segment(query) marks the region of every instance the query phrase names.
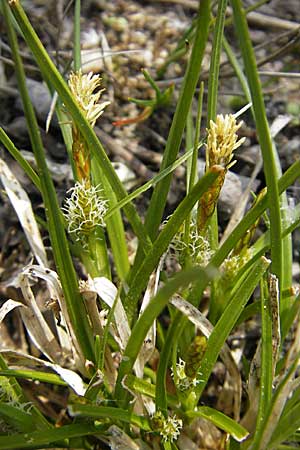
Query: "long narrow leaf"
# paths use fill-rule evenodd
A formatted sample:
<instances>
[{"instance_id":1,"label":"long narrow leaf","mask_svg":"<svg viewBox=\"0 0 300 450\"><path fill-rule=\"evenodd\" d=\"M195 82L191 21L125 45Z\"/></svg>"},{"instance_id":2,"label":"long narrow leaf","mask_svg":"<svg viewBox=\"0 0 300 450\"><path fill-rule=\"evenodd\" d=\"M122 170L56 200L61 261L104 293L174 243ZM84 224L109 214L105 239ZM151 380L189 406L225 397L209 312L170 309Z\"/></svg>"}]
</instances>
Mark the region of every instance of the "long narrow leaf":
<instances>
[{"instance_id":1,"label":"long narrow leaf","mask_svg":"<svg viewBox=\"0 0 300 450\"><path fill-rule=\"evenodd\" d=\"M180 145L187 116L198 80L205 48L208 36L210 21L210 0L202 0L200 3L197 20L193 47L190 60L186 72L169 134L161 166L161 170L165 169L175 161ZM170 174L160 183L155 187L145 221L146 228L151 238L155 237L159 226L165 205L168 192L171 180Z\"/></svg>"},{"instance_id":2,"label":"long narrow leaf","mask_svg":"<svg viewBox=\"0 0 300 450\"><path fill-rule=\"evenodd\" d=\"M258 75L254 51L251 42L246 18L246 14L242 6L241 0L231 0L236 31L239 40L246 73L248 80L256 123L257 131L264 162L264 170L269 196L268 204L270 212L270 229L271 249L272 271L278 278L280 288L282 281L282 242L280 238L281 234L281 217L277 179L278 177L276 165L274 147L272 143L271 136L266 116L261 84Z\"/></svg>"},{"instance_id":3,"label":"long narrow leaf","mask_svg":"<svg viewBox=\"0 0 300 450\"><path fill-rule=\"evenodd\" d=\"M65 440L68 439L90 435L97 434L97 428L92 424L75 424L73 425L69 425L58 428L53 428L46 431L37 431L29 433L17 434L9 436L0 437L0 450L19 450L29 448L42 448L52 443L57 443L57 446L67 447L69 443Z\"/></svg>"},{"instance_id":4,"label":"long narrow leaf","mask_svg":"<svg viewBox=\"0 0 300 450\"><path fill-rule=\"evenodd\" d=\"M193 153L194 149L192 148L179 158L175 162L165 169L160 171L159 174L147 182L142 186L131 193L125 198L112 207L106 214L105 219L109 218L115 211L124 207L128 203L149 189L154 186L160 181L175 170L179 165L183 164Z\"/></svg>"},{"instance_id":5,"label":"long narrow leaf","mask_svg":"<svg viewBox=\"0 0 300 450\"><path fill-rule=\"evenodd\" d=\"M200 407L195 411L187 413L187 416L191 418L202 417L210 421L215 425L228 433L236 440L240 442L246 439L249 434L247 430L232 419L224 414L212 408L208 407Z\"/></svg>"},{"instance_id":6,"label":"long narrow leaf","mask_svg":"<svg viewBox=\"0 0 300 450\"><path fill-rule=\"evenodd\" d=\"M215 363L226 340L234 326L244 307L252 294L260 279L268 268L270 261L263 257L262 257L253 267L243 283L230 301L221 317L215 326L214 329L207 342L207 348L200 367L201 375L201 379L196 388L198 398L200 397L207 382Z\"/></svg>"},{"instance_id":7,"label":"long narrow leaf","mask_svg":"<svg viewBox=\"0 0 300 450\"><path fill-rule=\"evenodd\" d=\"M88 405L74 404L69 407L69 413L75 417L79 416L99 419L100 418L109 418L115 421L118 420L137 426L146 431L151 431L147 419L123 409L119 408L110 407L102 406Z\"/></svg>"},{"instance_id":8,"label":"long narrow leaf","mask_svg":"<svg viewBox=\"0 0 300 450\"><path fill-rule=\"evenodd\" d=\"M67 386L67 383L61 379L58 375L50 373L32 370L24 370L22 369L18 370L9 369L5 370L0 370L0 376L5 376L11 378L11 377L20 378L48 383L56 385Z\"/></svg>"},{"instance_id":9,"label":"long narrow leaf","mask_svg":"<svg viewBox=\"0 0 300 450\"><path fill-rule=\"evenodd\" d=\"M15 146L13 142L10 139L5 132L1 126L0 129L0 140L2 143L13 157L20 165L23 169L26 174L29 178L32 181L39 191L41 191L41 185L39 177L31 166L26 160L21 153Z\"/></svg>"}]
</instances>

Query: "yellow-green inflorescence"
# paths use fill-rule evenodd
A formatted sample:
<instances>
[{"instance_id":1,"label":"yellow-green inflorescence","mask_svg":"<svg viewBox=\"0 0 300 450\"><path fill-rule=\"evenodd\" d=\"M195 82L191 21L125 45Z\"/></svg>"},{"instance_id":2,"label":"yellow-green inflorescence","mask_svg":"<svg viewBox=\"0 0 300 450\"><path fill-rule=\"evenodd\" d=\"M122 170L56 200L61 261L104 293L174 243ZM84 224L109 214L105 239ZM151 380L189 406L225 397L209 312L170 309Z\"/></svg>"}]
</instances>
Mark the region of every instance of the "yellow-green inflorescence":
<instances>
[{"instance_id":1,"label":"yellow-green inflorescence","mask_svg":"<svg viewBox=\"0 0 300 450\"><path fill-rule=\"evenodd\" d=\"M104 109L110 102L105 102L99 103L100 98L104 89L99 89L101 84L101 77L97 74L95 75L91 72L83 75L80 69L79 71L71 73L69 77L69 87L73 96L81 111L91 126L94 127L97 119L102 115ZM72 121L72 133L73 141L72 150L73 158L76 169L76 174L79 181L83 179L87 180L88 183L90 179L90 152L87 144L77 126L76 122Z\"/></svg>"},{"instance_id":2,"label":"yellow-green inflorescence","mask_svg":"<svg viewBox=\"0 0 300 450\"><path fill-rule=\"evenodd\" d=\"M233 151L239 147L245 141L244 137L238 140L237 132L242 125L243 121L237 123L235 116L231 114L228 114L224 116L221 114L217 116L216 121L211 120L208 131L207 142L206 163L208 169L214 165L221 165L223 168L228 169L233 157Z\"/></svg>"},{"instance_id":3,"label":"yellow-green inflorescence","mask_svg":"<svg viewBox=\"0 0 300 450\"><path fill-rule=\"evenodd\" d=\"M224 115L217 115L216 121L211 121L207 130L206 157L206 170L217 172L218 176L216 180L213 184L201 198L198 205L198 211L197 224L199 232L204 234L209 220L213 213L223 185L227 171L234 163L233 159L233 151L239 147L245 140L245 138L238 139L237 131L241 127L242 122L237 123L235 116L231 114Z\"/></svg>"},{"instance_id":4,"label":"yellow-green inflorescence","mask_svg":"<svg viewBox=\"0 0 300 450\"><path fill-rule=\"evenodd\" d=\"M66 200L64 209L64 214L66 219L69 233L74 236L76 240L84 241L94 232L97 227L105 227L104 217L107 210L107 201L101 197L102 191L100 187L90 186L87 180L84 179L80 182L76 182L75 186L67 192L71 195Z\"/></svg>"},{"instance_id":5,"label":"yellow-green inflorescence","mask_svg":"<svg viewBox=\"0 0 300 450\"><path fill-rule=\"evenodd\" d=\"M162 436L162 440L165 442L169 441L172 442L178 438L183 425L182 419L178 419L176 415L165 417L161 411L156 411L151 418L151 423L153 431L160 432L158 433Z\"/></svg>"},{"instance_id":6,"label":"yellow-green inflorescence","mask_svg":"<svg viewBox=\"0 0 300 450\"><path fill-rule=\"evenodd\" d=\"M94 93L94 91L100 87L101 83L101 77L97 74L95 75L91 72L87 74L83 74L80 70L77 72L72 72L69 77L69 86L72 93L76 101L82 112L92 127L94 127L96 120L100 117L103 112L104 108L110 103L108 102L98 103L104 90L105 89L101 89Z\"/></svg>"},{"instance_id":7,"label":"yellow-green inflorescence","mask_svg":"<svg viewBox=\"0 0 300 450\"><path fill-rule=\"evenodd\" d=\"M189 233L189 237L187 243L185 240L185 236L184 225L180 230L174 237L170 245L169 249L174 256L177 262L182 266L184 266L186 256L188 256L194 265L206 266L210 260L212 256L212 252L208 241L198 230L196 222L193 218L190 224Z\"/></svg>"}]
</instances>

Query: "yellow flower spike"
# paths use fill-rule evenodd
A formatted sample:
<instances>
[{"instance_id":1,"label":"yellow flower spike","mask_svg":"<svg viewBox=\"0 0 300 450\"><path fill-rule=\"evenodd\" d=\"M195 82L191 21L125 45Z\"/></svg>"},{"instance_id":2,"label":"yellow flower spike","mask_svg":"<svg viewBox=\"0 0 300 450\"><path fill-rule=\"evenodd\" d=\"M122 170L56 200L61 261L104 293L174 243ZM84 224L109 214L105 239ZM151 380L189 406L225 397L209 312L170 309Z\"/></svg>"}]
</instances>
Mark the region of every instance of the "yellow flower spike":
<instances>
[{"instance_id":1,"label":"yellow flower spike","mask_svg":"<svg viewBox=\"0 0 300 450\"><path fill-rule=\"evenodd\" d=\"M86 118L90 125L94 127L97 119L102 115L104 109L110 102L106 102L98 103L102 94L103 90L99 89L101 82L99 75L93 75L93 73L83 74L80 70L77 72L72 72L69 77L69 87L82 113ZM72 151L77 174L79 181L85 180L89 185L90 175L90 153L88 147L75 122L72 122L72 132L73 142ZM96 93L93 92L98 89Z\"/></svg>"},{"instance_id":2,"label":"yellow flower spike","mask_svg":"<svg viewBox=\"0 0 300 450\"><path fill-rule=\"evenodd\" d=\"M211 120L209 129L208 130L206 158L207 169L215 165L220 165L228 170L228 166L232 159L234 150L238 148L245 140L245 138L238 139L237 131L241 126L243 122L237 123L235 116L231 114L223 116L222 114L216 116L217 117L215 122Z\"/></svg>"},{"instance_id":3,"label":"yellow flower spike","mask_svg":"<svg viewBox=\"0 0 300 450\"><path fill-rule=\"evenodd\" d=\"M212 215L215 209L221 189L223 185L227 171L234 163L233 159L233 151L239 147L245 141L245 137L238 140L237 132L243 122L237 123L235 115L230 114L225 115L219 114L215 122L211 120L207 138L206 149L206 171L212 170L219 172L219 176L210 188L202 197L199 201L198 206L197 224L199 233L203 233L207 226L208 220Z\"/></svg>"},{"instance_id":4,"label":"yellow flower spike","mask_svg":"<svg viewBox=\"0 0 300 450\"><path fill-rule=\"evenodd\" d=\"M96 122L96 121L102 114L105 107L111 103L107 102L98 103L100 99L102 93L104 89L99 90L95 94L94 91L100 87L101 83L101 79L99 75L95 75L91 72L87 74L82 74L81 69L77 72L72 72L69 77L69 85L70 89L78 104L82 112L93 128Z\"/></svg>"}]
</instances>

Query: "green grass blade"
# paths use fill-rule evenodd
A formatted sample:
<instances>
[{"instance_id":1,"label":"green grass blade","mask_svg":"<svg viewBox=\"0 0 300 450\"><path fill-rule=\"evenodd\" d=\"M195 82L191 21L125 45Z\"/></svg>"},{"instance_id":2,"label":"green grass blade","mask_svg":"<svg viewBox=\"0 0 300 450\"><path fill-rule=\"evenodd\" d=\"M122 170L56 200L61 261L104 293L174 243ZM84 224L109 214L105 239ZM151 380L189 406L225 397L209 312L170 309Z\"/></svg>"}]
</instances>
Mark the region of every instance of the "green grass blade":
<instances>
[{"instance_id":1,"label":"green grass blade","mask_svg":"<svg viewBox=\"0 0 300 450\"><path fill-rule=\"evenodd\" d=\"M236 32L239 40L245 68L250 90L258 137L262 152L264 164L264 170L269 197L270 227L272 270L279 280L280 288L282 281L282 253L281 228L281 216L277 178L277 171L274 150L266 115L262 91L257 69L255 55L251 42L245 12L242 6L241 0L231 0L233 11Z\"/></svg>"},{"instance_id":2,"label":"green grass blade","mask_svg":"<svg viewBox=\"0 0 300 450\"><path fill-rule=\"evenodd\" d=\"M203 102L204 88L204 84L205 83L201 82L199 91L197 109L197 113L195 125L194 149L191 159L190 170L190 175L188 178L188 188L187 192L191 192L190 191L195 184L195 183L198 178L198 149L202 143L199 143L200 139L201 122L202 116Z\"/></svg>"},{"instance_id":3,"label":"green grass blade","mask_svg":"<svg viewBox=\"0 0 300 450\"><path fill-rule=\"evenodd\" d=\"M155 399L156 394L155 393L155 389L156 389L155 385L151 384L148 382L142 379L138 378L133 375L129 374L124 382L124 383L131 391L136 392L140 394L145 395L151 398ZM171 406L177 408L178 406L178 401L175 396L167 394L167 402L168 406ZM157 410L158 409L158 405L156 405Z\"/></svg>"},{"instance_id":4,"label":"green grass blade","mask_svg":"<svg viewBox=\"0 0 300 450\"><path fill-rule=\"evenodd\" d=\"M223 345L236 323L239 317L260 279L268 268L270 261L263 257L256 262L248 275L240 287L229 302L221 317L216 324L207 342L207 348L200 367L201 377L198 384L195 389L198 398L200 397L207 382L216 361Z\"/></svg>"},{"instance_id":5,"label":"green grass blade","mask_svg":"<svg viewBox=\"0 0 300 450\"><path fill-rule=\"evenodd\" d=\"M10 399L17 402L22 403L26 403L27 399L24 394L21 387L15 378L16 377L6 376L5 373L9 371L6 363L1 354L0 355L0 372L3 372L2 379L0 376L0 381L1 393L6 395ZM46 419L35 406L32 406L31 411L32 416L32 421L34 421L36 428L41 429L50 428L51 426Z\"/></svg>"},{"instance_id":6,"label":"green grass blade","mask_svg":"<svg viewBox=\"0 0 300 450\"><path fill-rule=\"evenodd\" d=\"M96 434L98 430L93 424L76 424L72 425L69 425L58 428L54 428L43 431L38 431L7 436L0 436L0 450L16 450L36 448L42 448L52 443L57 443L57 446L64 446L64 448L68 448L68 439ZM56 444L49 448L56 448Z\"/></svg>"},{"instance_id":7,"label":"green grass blade","mask_svg":"<svg viewBox=\"0 0 300 450\"><path fill-rule=\"evenodd\" d=\"M291 382L295 376L295 372L299 364L299 353L295 358L291 366L276 389L275 393L273 395L271 403L264 416L264 420L257 424L252 442L248 450L264 450L269 447L269 442L276 430L282 413L284 409L284 407L291 392Z\"/></svg>"},{"instance_id":8,"label":"green grass blade","mask_svg":"<svg viewBox=\"0 0 300 450\"><path fill-rule=\"evenodd\" d=\"M61 379L61 377L55 374L51 373L44 372L32 370L19 370L7 369L5 370L0 370L0 376L5 376L10 378L12 377L17 378L21 378L48 383L56 385L67 386L67 383Z\"/></svg>"},{"instance_id":9,"label":"green grass blade","mask_svg":"<svg viewBox=\"0 0 300 450\"><path fill-rule=\"evenodd\" d=\"M249 432L243 427L234 420L222 413L212 408L208 407L199 407L196 411L188 412L186 417L193 418L201 417L210 421L216 426L224 431L228 433L236 440L240 442L247 438Z\"/></svg>"},{"instance_id":10,"label":"green grass blade","mask_svg":"<svg viewBox=\"0 0 300 450\"><path fill-rule=\"evenodd\" d=\"M115 267L120 280L125 282L130 267L128 257L128 253L123 222L120 212L115 207L117 203L116 196L110 184L102 174L99 165L92 161L92 167L93 179L96 185L102 186L106 194L108 194L110 209L114 209L114 214L106 215L105 220L110 243L112 249Z\"/></svg>"},{"instance_id":11,"label":"green grass blade","mask_svg":"<svg viewBox=\"0 0 300 450\"><path fill-rule=\"evenodd\" d=\"M74 66L74 71L76 71L80 70L81 66L81 50L80 33L81 27L80 29L81 9L81 0L75 0L74 13L74 48L73 52Z\"/></svg>"},{"instance_id":12,"label":"green grass blade","mask_svg":"<svg viewBox=\"0 0 300 450\"><path fill-rule=\"evenodd\" d=\"M292 235L287 235L282 241L282 252L283 264L284 270L282 276L282 284L281 286L282 290L287 288L292 285L292 275L293 271L292 266L293 262ZM286 192L283 192L280 197L280 204L282 219L282 227L288 224L289 220L289 205L287 196ZM285 320L285 316L289 315L290 301L289 297L285 299L281 298L280 307L280 312L282 320ZM280 161L279 156L276 151L275 155L275 159L277 170L277 175L282 176L281 162ZM273 143L273 144L275 148L275 143Z\"/></svg>"},{"instance_id":13,"label":"green grass blade","mask_svg":"<svg viewBox=\"0 0 300 450\"><path fill-rule=\"evenodd\" d=\"M137 426L141 429L146 431L150 431L148 420L142 416L138 415L126 410L119 408L102 406L88 405L74 404L69 407L69 411L71 415L76 416L92 418L98 419L101 418L108 418L114 421L120 421Z\"/></svg>"},{"instance_id":14,"label":"green grass blade","mask_svg":"<svg viewBox=\"0 0 300 450\"><path fill-rule=\"evenodd\" d=\"M217 267L222 263L229 253L247 231L263 213L268 207L269 202L269 198L273 198L268 193L265 197L260 200L244 217L235 228L227 239L212 258L211 264ZM279 194L286 190L289 186L293 184L296 179L300 176L300 161L298 161L290 167L278 181L278 188Z\"/></svg>"},{"instance_id":15,"label":"green grass blade","mask_svg":"<svg viewBox=\"0 0 300 450\"><path fill-rule=\"evenodd\" d=\"M248 212L235 228L227 239L214 255L209 263L208 268L218 268L223 262L242 237L255 221L261 216L268 206L268 202L267 197L264 197L250 210ZM300 176L300 161L297 161L290 167L278 181L278 188L280 194L296 181L296 179ZM189 299L200 298L205 287L200 279L199 285L192 289ZM253 263L256 260L266 252L270 246L268 244L267 237L265 237L266 240L263 246L259 248L259 250L251 262L249 262L249 268ZM288 234L292 232L298 225L298 219L296 218L292 225L284 231L283 238L285 233Z\"/></svg>"},{"instance_id":16,"label":"green grass blade","mask_svg":"<svg viewBox=\"0 0 300 450\"><path fill-rule=\"evenodd\" d=\"M105 217L105 219L110 218L113 213L118 210L122 208L130 202L149 189L154 186L160 181L175 170L179 166L185 162L193 153L195 149L191 149L183 155L176 160L175 162L165 169L161 171L154 177L143 185L131 193L127 195L127 197L123 199L111 208L110 208Z\"/></svg>"},{"instance_id":17,"label":"green grass blade","mask_svg":"<svg viewBox=\"0 0 300 450\"><path fill-rule=\"evenodd\" d=\"M220 61L222 46L222 40L224 29L225 17L227 4L227 0L219 0L216 20L215 24L210 65L208 87L207 112L207 128L210 128L210 120L215 121L217 113L217 103L218 95L219 77ZM210 225L208 230L209 240L212 251L215 251L218 247L218 225L217 206L209 220ZM218 316L218 312L220 308L218 304L218 298L216 294L217 286L216 287L217 280L211 284L211 292L209 308L209 314L210 320L214 323ZM207 161L209 159L207 154L206 159Z\"/></svg>"},{"instance_id":18,"label":"green grass blade","mask_svg":"<svg viewBox=\"0 0 300 450\"><path fill-rule=\"evenodd\" d=\"M272 398L273 380L274 371L273 360L272 335L272 314L269 294L266 283L266 279L262 279L260 284L261 296L261 311L262 325L261 348L261 363L260 382L259 401L259 405L256 423L258 424L264 420L264 416L270 404Z\"/></svg>"},{"instance_id":19,"label":"green grass blade","mask_svg":"<svg viewBox=\"0 0 300 450\"><path fill-rule=\"evenodd\" d=\"M0 417L3 418L4 422L20 432L29 432L34 430L35 428L34 422L31 413L24 410L19 406L12 405L7 402L0 402ZM28 403L27 410L31 409L30 408Z\"/></svg>"},{"instance_id":20,"label":"green grass blade","mask_svg":"<svg viewBox=\"0 0 300 450\"><path fill-rule=\"evenodd\" d=\"M214 31L210 64L208 87L207 112L207 123L209 127L210 120L215 120L217 112L218 87L219 83L219 77L220 61L225 20L227 4L227 0L218 0L218 8Z\"/></svg>"},{"instance_id":21,"label":"green grass blade","mask_svg":"<svg viewBox=\"0 0 300 450\"><path fill-rule=\"evenodd\" d=\"M288 411L288 413L282 415L272 437L269 448L276 448L281 443L288 440L288 438L300 428L300 405L299 400L296 405Z\"/></svg>"},{"instance_id":22,"label":"green grass blade","mask_svg":"<svg viewBox=\"0 0 300 450\"><path fill-rule=\"evenodd\" d=\"M177 312L173 319L168 331L165 341L164 345L160 354L159 363L157 371L157 379L155 392L156 404L156 408L161 411L166 412L168 404L167 397L167 391L166 380L167 372L169 365L170 356L175 344L177 344L178 338L180 336L184 326L186 326L187 322L185 318L183 318L181 313Z\"/></svg>"},{"instance_id":23,"label":"green grass blade","mask_svg":"<svg viewBox=\"0 0 300 450\"><path fill-rule=\"evenodd\" d=\"M237 58L231 48L225 36L223 36L223 46L229 61L231 64L239 81L246 98L248 103L252 102L251 101L251 96L248 84L247 79L245 76L240 64Z\"/></svg>"}]
</instances>

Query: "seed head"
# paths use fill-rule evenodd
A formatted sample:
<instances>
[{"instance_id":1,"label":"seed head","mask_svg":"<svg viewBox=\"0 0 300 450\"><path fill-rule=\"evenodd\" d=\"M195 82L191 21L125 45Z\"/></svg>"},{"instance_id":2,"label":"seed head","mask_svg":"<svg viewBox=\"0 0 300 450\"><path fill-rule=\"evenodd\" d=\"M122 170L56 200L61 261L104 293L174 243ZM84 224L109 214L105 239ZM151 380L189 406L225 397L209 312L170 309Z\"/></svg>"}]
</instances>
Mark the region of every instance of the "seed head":
<instances>
[{"instance_id":1,"label":"seed head","mask_svg":"<svg viewBox=\"0 0 300 450\"><path fill-rule=\"evenodd\" d=\"M241 126L243 122L237 123L235 116L231 114L223 116L222 114L216 116L217 117L215 122L211 120L209 130L208 128L207 147L207 168L217 164L227 168L233 156L233 151L239 147L245 140L245 138L238 139L237 131Z\"/></svg>"},{"instance_id":2,"label":"seed head","mask_svg":"<svg viewBox=\"0 0 300 450\"><path fill-rule=\"evenodd\" d=\"M196 220L192 220L190 224L190 234L188 243L185 242L184 230L183 226L180 230L174 237L171 243L169 248L177 261L182 265L184 261L187 252L194 265L205 266L207 265L211 258L213 253L212 253L209 242L205 236L201 235L198 230Z\"/></svg>"},{"instance_id":3,"label":"seed head","mask_svg":"<svg viewBox=\"0 0 300 450\"><path fill-rule=\"evenodd\" d=\"M95 75L91 72L87 74L82 74L81 70L71 73L69 79L69 85L70 89L78 104L82 112L85 116L89 122L92 127L94 126L96 121L102 114L104 109L111 102L106 102L98 103L102 93L104 89L98 90L95 94L94 91L99 88L101 83L101 79L99 75Z\"/></svg>"},{"instance_id":4,"label":"seed head","mask_svg":"<svg viewBox=\"0 0 300 450\"><path fill-rule=\"evenodd\" d=\"M80 182L76 182L75 186L68 191L71 195L66 201L65 206L63 209L68 225L68 229L69 233L76 235L77 240L83 239L94 231L97 226L105 226L104 217L107 210L107 200L103 199L101 196L102 189L98 186L90 186L89 181L84 179Z\"/></svg>"},{"instance_id":5,"label":"seed head","mask_svg":"<svg viewBox=\"0 0 300 450\"><path fill-rule=\"evenodd\" d=\"M152 416L151 421L154 431L158 431L162 437L163 442L178 440L177 439L180 434L180 430L182 429L183 424L182 420L177 418L176 415L170 416L167 418L165 418L161 411L156 411L154 415Z\"/></svg>"}]
</instances>

